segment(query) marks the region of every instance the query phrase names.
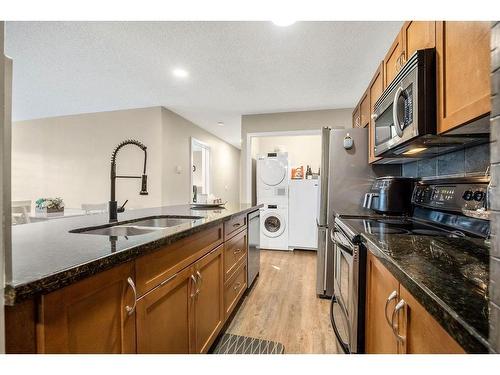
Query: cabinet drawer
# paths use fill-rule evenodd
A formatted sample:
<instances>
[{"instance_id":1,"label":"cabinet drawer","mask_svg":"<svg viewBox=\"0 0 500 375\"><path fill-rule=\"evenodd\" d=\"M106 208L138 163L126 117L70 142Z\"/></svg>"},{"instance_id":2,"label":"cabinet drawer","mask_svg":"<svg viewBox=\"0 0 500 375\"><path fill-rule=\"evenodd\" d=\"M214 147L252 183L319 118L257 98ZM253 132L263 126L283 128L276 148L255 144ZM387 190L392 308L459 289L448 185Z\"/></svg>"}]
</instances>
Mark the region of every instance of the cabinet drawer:
<instances>
[{"instance_id":1,"label":"cabinet drawer","mask_svg":"<svg viewBox=\"0 0 500 375\"><path fill-rule=\"evenodd\" d=\"M226 240L233 236L238 231L247 226L246 225L247 218L246 214L243 214L230 219L224 223L224 239Z\"/></svg>"},{"instance_id":2,"label":"cabinet drawer","mask_svg":"<svg viewBox=\"0 0 500 375\"><path fill-rule=\"evenodd\" d=\"M224 302L225 312L226 320L234 309L246 289L247 283L247 266L246 262L242 262L234 274L231 278L225 285Z\"/></svg>"},{"instance_id":3,"label":"cabinet drawer","mask_svg":"<svg viewBox=\"0 0 500 375\"><path fill-rule=\"evenodd\" d=\"M247 231L243 230L227 241L224 245L224 280L227 280L234 272L236 268L242 259L246 258L247 252Z\"/></svg>"},{"instance_id":4,"label":"cabinet drawer","mask_svg":"<svg viewBox=\"0 0 500 375\"><path fill-rule=\"evenodd\" d=\"M222 229L222 225L218 225L191 235L187 237L161 248L153 253L141 257L136 260L136 275L138 296L141 296L150 290L157 286L180 270L188 266L203 256L222 243L223 239Z\"/></svg>"}]
</instances>

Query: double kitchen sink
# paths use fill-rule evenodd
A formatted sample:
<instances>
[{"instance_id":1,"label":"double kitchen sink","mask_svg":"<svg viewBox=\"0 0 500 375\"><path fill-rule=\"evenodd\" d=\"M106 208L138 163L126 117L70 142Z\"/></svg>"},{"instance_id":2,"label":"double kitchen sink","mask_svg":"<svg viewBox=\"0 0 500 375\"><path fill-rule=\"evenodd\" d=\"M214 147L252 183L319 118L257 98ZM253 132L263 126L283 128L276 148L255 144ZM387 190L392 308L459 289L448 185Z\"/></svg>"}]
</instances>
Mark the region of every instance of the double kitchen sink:
<instances>
[{"instance_id":1,"label":"double kitchen sink","mask_svg":"<svg viewBox=\"0 0 500 375\"><path fill-rule=\"evenodd\" d=\"M124 223L119 223L102 226L71 230L70 233L75 233L99 235L110 236L124 236L126 237L147 234L155 231L178 226L185 224L192 223L199 219L203 219L203 216L183 216L166 215L147 218L142 218L132 221L128 221Z\"/></svg>"}]
</instances>

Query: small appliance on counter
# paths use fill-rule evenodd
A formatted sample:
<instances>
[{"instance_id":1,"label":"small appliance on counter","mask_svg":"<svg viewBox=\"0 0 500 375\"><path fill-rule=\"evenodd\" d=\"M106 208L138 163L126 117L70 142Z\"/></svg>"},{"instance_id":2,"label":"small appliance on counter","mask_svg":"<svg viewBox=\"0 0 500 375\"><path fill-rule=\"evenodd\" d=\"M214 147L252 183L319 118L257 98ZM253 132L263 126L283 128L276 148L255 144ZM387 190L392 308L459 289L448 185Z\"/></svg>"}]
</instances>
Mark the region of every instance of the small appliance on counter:
<instances>
[{"instance_id":1,"label":"small appliance on counter","mask_svg":"<svg viewBox=\"0 0 500 375\"><path fill-rule=\"evenodd\" d=\"M413 191L414 179L415 178L405 177L386 176L388 177L380 177L375 180L369 192L364 195L363 207L374 211L379 214L405 215L410 214L411 208L411 192Z\"/></svg>"},{"instance_id":2,"label":"small appliance on counter","mask_svg":"<svg viewBox=\"0 0 500 375\"><path fill-rule=\"evenodd\" d=\"M421 252L425 238L430 245L429 253L439 252L435 255L445 260L447 266L455 265L453 272L460 273L462 278L484 289L488 282L487 278L483 281L484 273L481 266L469 267L467 263L461 263L464 257L455 255L437 247L432 239L447 238L464 238L487 241L490 231L490 222L470 213L487 213L488 203L488 190L489 178L485 177L440 178L424 179L416 182L413 189L408 188L409 181L398 179L377 179L373 186L380 186L380 181L385 181L387 198L386 203L371 202L380 210L386 209L391 213L405 211L409 201L412 205L411 216L392 215L350 218L336 217L334 227L330 233L334 246L335 268L333 272L334 286L334 294L331 300L331 319L339 348L346 353L360 353L364 351L365 292L366 256L367 250L361 241L362 234L375 236L384 244L388 235L411 236L415 239L421 238L420 244ZM401 205L394 203L400 200L405 202Z\"/></svg>"}]
</instances>

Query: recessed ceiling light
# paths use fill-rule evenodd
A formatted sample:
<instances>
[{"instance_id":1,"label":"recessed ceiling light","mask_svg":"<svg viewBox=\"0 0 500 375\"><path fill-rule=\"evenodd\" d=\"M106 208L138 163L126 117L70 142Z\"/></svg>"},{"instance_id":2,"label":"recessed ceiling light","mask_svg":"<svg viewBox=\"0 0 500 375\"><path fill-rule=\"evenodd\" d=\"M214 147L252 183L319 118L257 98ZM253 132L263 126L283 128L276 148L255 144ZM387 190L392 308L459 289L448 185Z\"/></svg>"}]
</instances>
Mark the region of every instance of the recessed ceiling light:
<instances>
[{"instance_id":1,"label":"recessed ceiling light","mask_svg":"<svg viewBox=\"0 0 500 375\"><path fill-rule=\"evenodd\" d=\"M189 76L189 74L185 69L179 68L177 68L173 70L172 73L175 77L181 78L185 78Z\"/></svg>"},{"instance_id":2,"label":"recessed ceiling light","mask_svg":"<svg viewBox=\"0 0 500 375\"><path fill-rule=\"evenodd\" d=\"M276 25L282 27L286 27L291 25L295 23L297 21L293 20L284 18L283 19L279 19L271 21Z\"/></svg>"},{"instance_id":3,"label":"recessed ceiling light","mask_svg":"<svg viewBox=\"0 0 500 375\"><path fill-rule=\"evenodd\" d=\"M220 126L224 126L224 122L219 121L217 124Z\"/></svg>"}]
</instances>

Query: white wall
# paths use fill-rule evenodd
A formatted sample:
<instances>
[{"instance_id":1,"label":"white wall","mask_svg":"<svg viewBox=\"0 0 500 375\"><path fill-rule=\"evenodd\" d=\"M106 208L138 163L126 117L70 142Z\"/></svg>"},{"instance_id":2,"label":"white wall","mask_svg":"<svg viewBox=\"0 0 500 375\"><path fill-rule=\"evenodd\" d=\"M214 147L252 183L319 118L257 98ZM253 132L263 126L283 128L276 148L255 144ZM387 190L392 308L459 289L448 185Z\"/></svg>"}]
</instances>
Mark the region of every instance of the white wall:
<instances>
[{"instance_id":1,"label":"white wall","mask_svg":"<svg viewBox=\"0 0 500 375\"><path fill-rule=\"evenodd\" d=\"M312 130L319 130L323 127L328 126L332 128L350 128L352 125L352 109L330 109L326 110L275 113L248 115L242 116L242 125L241 136L242 140L241 159L241 192L240 194L242 202L251 202L251 193L248 188L247 155L247 150L250 146L247 135L253 133L259 133L283 131Z\"/></svg>"},{"instance_id":2,"label":"white wall","mask_svg":"<svg viewBox=\"0 0 500 375\"><path fill-rule=\"evenodd\" d=\"M190 151L191 136L210 146L210 159L211 164L210 187L211 193L230 202L239 202L239 184L240 174L239 170L240 160L240 150L201 128L170 110L162 107L163 139L164 146L162 151L163 165L162 201L163 205L183 204L191 201L190 176ZM176 172L176 166L181 167L181 173Z\"/></svg>"},{"instance_id":3,"label":"white wall","mask_svg":"<svg viewBox=\"0 0 500 375\"><path fill-rule=\"evenodd\" d=\"M12 200L35 200L40 197L63 197L66 207L77 208L83 203L104 203L110 200L110 158L114 147L122 141L128 139L136 139L147 145L148 159L147 171L149 196L139 196L140 180L132 179L117 179L116 190L116 198L119 204L129 198L128 208L138 208L159 206L161 202L161 119L159 107L85 114L17 122L13 124L12 173ZM126 146L119 151L117 158L117 173L125 175L142 175L143 151L134 146Z\"/></svg>"},{"instance_id":4,"label":"white wall","mask_svg":"<svg viewBox=\"0 0 500 375\"><path fill-rule=\"evenodd\" d=\"M258 145L254 147L258 148L258 154L264 154L275 151L277 146L284 148L284 151L288 152L291 167L304 166L304 173L307 165L311 166L313 172L316 172L320 166L321 162L321 135L302 135L300 136L273 136L254 138L252 141L252 149L254 146L255 141L258 141Z\"/></svg>"},{"instance_id":5,"label":"white wall","mask_svg":"<svg viewBox=\"0 0 500 375\"><path fill-rule=\"evenodd\" d=\"M213 192L233 201L239 201L239 150L170 111L161 107L146 108L76 115L18 122L13 125L13 171L12 176L13 200L35 200L40 197L62 196L67 207L79 207L83 203L104 203L109 201L110 187L110 156L115 146L123 140L133 138L143 142L148 148L148 196L139 196L140 180L130 179L118 179L116 187L116 196L119 204L129 198L128 208L154 207L169 204L188 203L190 195L189 174L190 137L193 136L211 145L213 162L212 169ZM133 146L127 146L120 150L117 159L117 174L138 175L142 173L143 151ZM183 168L181 175L174 172L177 165Z\"/></svg>"}]
</instances>

